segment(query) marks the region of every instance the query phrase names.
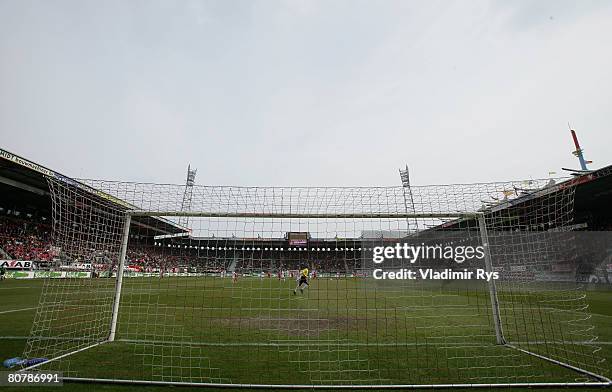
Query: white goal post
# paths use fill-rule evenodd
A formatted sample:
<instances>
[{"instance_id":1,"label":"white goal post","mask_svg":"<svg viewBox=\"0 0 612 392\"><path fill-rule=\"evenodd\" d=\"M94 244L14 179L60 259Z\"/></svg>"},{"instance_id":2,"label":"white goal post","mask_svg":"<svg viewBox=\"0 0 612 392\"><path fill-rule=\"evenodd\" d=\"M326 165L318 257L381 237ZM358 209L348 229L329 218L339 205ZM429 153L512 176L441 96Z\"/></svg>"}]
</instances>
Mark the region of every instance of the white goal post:
<instances>
[{"instance_id":1,"label":"white goal post","mask_svg":"<svg viewBox=\"0 0 612 392\"><path fill-rule=\"evenodd\" d=\"M181 210L181 186L84 180L85 185L49 179L53 200L54 241L61 249L63 265L85 260L92 262L91 279L47 279L24 355L47 360L24 370L59 370L70 380L141 384L263 388L419 388L593 386L610 385L586 304L584 285L576 276L574 248L570 229L573 216L573 187L545 187L545 181L530 180L530 191L517 191L526 184L519 182L412 187L410 208L401 187L353 188L266 188L193 186L191 210ZM440 279L375 280L372 275L374 250L402 242L419 247L446 245L462 249L481 246L481 259L425 260L415 264L395 259L388 267L403 270L418 266L440 275L452 271L466 274L464 280ZM281 271L305 269L316 270L304 292L295 291L295 282L281 279ZM309 232L309 240L302 246L292 246L285 237L288 232ZM470 274L478 269L500 277L496 279L478 280ZM189 227L182 227L180 218L188 217Z\"/></svg>"}]
</instances>

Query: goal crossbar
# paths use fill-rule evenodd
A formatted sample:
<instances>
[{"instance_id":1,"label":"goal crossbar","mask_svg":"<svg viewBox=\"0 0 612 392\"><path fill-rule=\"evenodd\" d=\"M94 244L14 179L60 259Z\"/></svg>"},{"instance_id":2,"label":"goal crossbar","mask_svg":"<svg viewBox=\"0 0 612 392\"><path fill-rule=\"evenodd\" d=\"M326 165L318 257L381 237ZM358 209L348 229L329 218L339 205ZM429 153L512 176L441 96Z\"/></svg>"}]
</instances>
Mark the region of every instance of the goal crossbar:
<instances>
[{"instance_id":1,"label":"goal crossbar","mask_svg":"<svg viewBox=\"0 0 612 392\"><path fill-rule=\"evenodd\" d=\"M128 210L125 214L135 217L139 216L156 217L192 217L215 218L275 218L279 219L283 218L298 219L331 219L335 218L344 219L390 219L395 218L399 219L406 218L476 218L485 214L481 212L476 212L464 213L460 212L452 213L439 212L423 213L271 213L249 212L221 212L199 211L190 212L188 211L158 211L136 210Z\"/></svg>"}]
</instances>

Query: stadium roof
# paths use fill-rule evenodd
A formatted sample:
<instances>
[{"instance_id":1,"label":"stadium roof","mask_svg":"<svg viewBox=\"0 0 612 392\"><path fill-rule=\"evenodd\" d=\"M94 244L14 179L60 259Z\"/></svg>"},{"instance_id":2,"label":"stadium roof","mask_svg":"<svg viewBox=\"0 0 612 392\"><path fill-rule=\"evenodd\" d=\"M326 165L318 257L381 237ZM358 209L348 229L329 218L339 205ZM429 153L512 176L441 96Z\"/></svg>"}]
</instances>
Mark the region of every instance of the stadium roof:
<instances>
[{"instance_id":1,"label":"stadium roof","mask_svg":"<svg viewBox=\"0 0 612 392\"><path fill-rule=\"evenodd\" d=\"M574 225L584 226L593 216L612 223L612 212L609 207L612 203L612 165L586 173L577 175L571 178L562 180L556 184L553 180L549 185L539 189L514 189L519 196L515 198L492 203L482 211L489 212L496 212L528 207L542 201L545 196L570 188L575 187L574 206ZM431 230L460 228L471 221L471 218L464 218L450 221L431 228Z\"/></svg>"},{"instance_id":2,"label":"stadium roof","mask_svg":"<svg viewBox=\"0 0 612 392\"><path fill-rule=\"evenodd\" d=\"M98 197L110 201L120 207L132 210L133 206L124 201L101 191L90 187L83 183L5 150L0 149L0 200L5 208L17 210L25 214L51 216L51 201L47 177L52 177L75 185L91 193L93 197ZM161 235L187 233L186 229L164 219L153 217L137 217L132 220L132 224L154 230L155 235Z\"/></svg>"}]
</instances>

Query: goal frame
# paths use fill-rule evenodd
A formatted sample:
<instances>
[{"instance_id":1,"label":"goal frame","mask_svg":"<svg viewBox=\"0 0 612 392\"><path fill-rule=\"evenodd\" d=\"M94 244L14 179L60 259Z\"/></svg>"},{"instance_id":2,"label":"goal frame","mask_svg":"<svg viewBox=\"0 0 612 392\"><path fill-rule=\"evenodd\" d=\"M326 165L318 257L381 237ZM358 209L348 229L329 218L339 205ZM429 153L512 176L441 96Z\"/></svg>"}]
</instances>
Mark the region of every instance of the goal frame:
<instances>
[{"instance_id":1,"label":"goal frame","mask_svg":"<svg viewBox=\"0 0 612 392\"><path fill-rule=\"evenodd\" d=\"M115 341L119 315L125 265L130 233L130 227L133 217L190 217L213 218L259 218L282 219L382 219L386 218L409 219L429 218L438 219L473 219L477 221L484 253L485 272L494 272L486 221L486 212L452 213L341 213L332 214L267 213L182 211L125 210L125 214L119 258L117 265L117 271L108 338L103 341L72 351L48 360L19 370L27 371L40 367L47 363L58 360L101 345ZM580 387L612 387L612 380L603 375L515 346L505 340L495 280L491 279L487 283L497 345L532 356L597 380L592 382L546 382L524 383L487 383L441 384L335 385L270 384L218 383L116 379L77 377L64 377L65 381L88 382L96 382L116 384L149 385L167 386L172 385L198 387L258 389L323 389L327 390L346 389L401 389L500 388L517 387L521 388Z\"/></svg>"}]
</instances>

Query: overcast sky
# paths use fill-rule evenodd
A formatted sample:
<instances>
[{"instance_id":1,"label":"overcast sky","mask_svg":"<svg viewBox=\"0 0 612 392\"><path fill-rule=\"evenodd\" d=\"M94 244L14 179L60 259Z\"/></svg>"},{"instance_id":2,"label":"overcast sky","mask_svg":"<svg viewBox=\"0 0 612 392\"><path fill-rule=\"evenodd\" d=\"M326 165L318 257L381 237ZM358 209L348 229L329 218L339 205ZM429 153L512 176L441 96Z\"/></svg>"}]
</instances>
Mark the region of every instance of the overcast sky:
<instances>
[{"instance_id":1,"label":"overcast sky","mask_svg":"<svg viewBox=\"0 0 612 392\"><path fill-rule=\"evenodd\" d=\"M188 162L198 169L198 184L267 185L399 185L398 168L408 163L415 184L467 182L543 177L563 167L578 167L567 125L568 120L576 129L587 156L597 168L612 163L612 2L608 1L279 1L46 1L0 0L0 146L72 177L182 183Z\"/></svg>"}]
</instances>

